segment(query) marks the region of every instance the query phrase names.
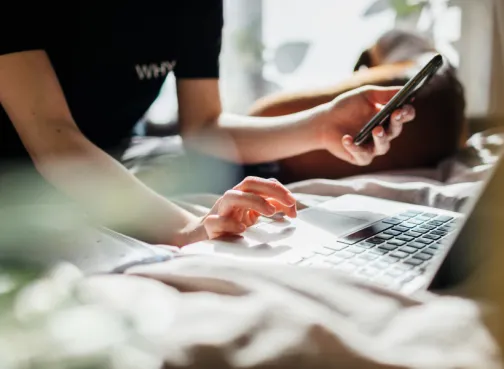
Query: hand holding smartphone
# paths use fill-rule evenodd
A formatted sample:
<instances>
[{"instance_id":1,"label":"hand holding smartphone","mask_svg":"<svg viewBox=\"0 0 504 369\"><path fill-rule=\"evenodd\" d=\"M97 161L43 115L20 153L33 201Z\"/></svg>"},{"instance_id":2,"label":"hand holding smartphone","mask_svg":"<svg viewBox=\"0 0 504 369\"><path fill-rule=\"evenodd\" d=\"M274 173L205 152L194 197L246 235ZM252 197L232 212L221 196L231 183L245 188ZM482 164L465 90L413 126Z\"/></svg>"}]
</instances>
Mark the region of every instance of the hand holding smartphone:
<instances>
[{"instance_id":1,"label":"hand holding smartphone","mask_svg":"<svg viewBox=\"0 0 504 369\"><path fill-rule=\"evenodd\" d=\"M443 64L443 57L438 53L420 72L416 75L386 104L384 108L373 117L354 138L355 145L362 145L366 143L370 140L373 129L380 125L382 125L389 120L393 112L401 108L406 104L411 103L418 91L428 83L437 72Z\"/></svg>"}]
</instances>

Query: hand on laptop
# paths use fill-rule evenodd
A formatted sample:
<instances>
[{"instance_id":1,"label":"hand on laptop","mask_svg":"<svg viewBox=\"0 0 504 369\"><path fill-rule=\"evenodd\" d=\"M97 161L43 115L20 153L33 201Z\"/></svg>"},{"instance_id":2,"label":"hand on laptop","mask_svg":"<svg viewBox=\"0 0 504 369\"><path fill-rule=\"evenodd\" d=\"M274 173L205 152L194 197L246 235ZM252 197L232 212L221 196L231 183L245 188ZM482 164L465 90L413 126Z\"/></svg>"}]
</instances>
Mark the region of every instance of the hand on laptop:
<instances>
[{"instance_id":1,"label":"hand on laptop","mask_svg":"<svg viewBox=\"0 0 504 369\"><path fill-rule=\"evenodd\" d=\"M275 179L264 179L256 177L248 177L232 189L226 192L216 203L208 215L203 218L201 224L205 231L208 238L212 239L229 234L241 234L249 227L255 224L260 216L272 216L278 213L283 213L287 216L293 218L297 216L296 201L288 189Z\"/></svg>"},{"instance_id":2,"label":"hand on laptop","mask_svg":"<svg viewBox=\"0 0 504 369\"><path fill-rule=\"evenodd\" d=\"M369 165L375 157L386 154L389 150L391 141L400 135L403 124L415 119L415 110L411 105L407 105L393 113L390 124L386 130L382 127L378 127L373 130L373 143L360 147L353 144L353 138L377 112L387 104L400 89L400 87L382 88L373 86L360 88L344 94L335 99L330 105L329 119L324 122L322 128L322 138L324 146L335 156L352 164L362 166Z\"/></svg>"}]
</instances>

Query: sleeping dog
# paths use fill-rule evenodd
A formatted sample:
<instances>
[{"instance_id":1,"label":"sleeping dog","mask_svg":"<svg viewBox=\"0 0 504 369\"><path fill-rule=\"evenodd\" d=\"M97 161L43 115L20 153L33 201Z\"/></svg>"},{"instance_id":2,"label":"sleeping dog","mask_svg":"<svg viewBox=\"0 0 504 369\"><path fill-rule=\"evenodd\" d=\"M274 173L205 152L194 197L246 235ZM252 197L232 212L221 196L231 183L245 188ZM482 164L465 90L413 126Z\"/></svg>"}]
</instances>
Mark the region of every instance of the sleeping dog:
<instances>
[{"instance_id":1,"label":"sleeping dog","mask_svg":"<svg viewBox=\"0 0 504 369\"><path fill-rule=\"evenodd\" d=\"M417 110L416 119L405 126L402 135L394 141L389 154L378 158L368 167L358 167L341 161L325 151L318 151L283 160L280 164L281 172L278 178L285 182L289 182L315 178L328 178L333 179L372 172L434 166L446 157L455 153L466 139L467 127L465 116L465 103L463 87L457 78L455 69L447 61L444 66L431 81L418 94L413 104ZM362 53L354 68L354 72L348 79L328 88L319 90L269 96L259 100L252 106L250 114L254 116L276 116L288 114L307 109L330 101L339 95L356 88L367 85L390 86L404 85L437 51L425 38L415 34L397 30L393 30L380 37L373 46Z\"/></svg>"}]
</instances>

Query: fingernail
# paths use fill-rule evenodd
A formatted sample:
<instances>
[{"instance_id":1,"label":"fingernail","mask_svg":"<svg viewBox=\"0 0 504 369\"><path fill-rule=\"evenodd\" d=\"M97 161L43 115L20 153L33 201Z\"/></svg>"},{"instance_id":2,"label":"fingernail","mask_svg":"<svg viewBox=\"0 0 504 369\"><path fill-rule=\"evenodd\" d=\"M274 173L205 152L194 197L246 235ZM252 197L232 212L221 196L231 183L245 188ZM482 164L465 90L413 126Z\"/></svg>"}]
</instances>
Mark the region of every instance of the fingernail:
<instances>
[{"instance_id":1,"label":"fingernail","mask_svg":"<svg viewBox=\"0 0 504 369\"><path fill-rule=\"evenodd\" d=\"M403 113L399 113L396 117L396 121L401 121L403 118Z\"/></svg>"},{"instance_id":2,"label":"fingernail","mask_svg":"<svg viewBox=\"0 0 504 369\"><path fill-rule=\"evenodd\" d=\"M347 140L343 140L345 141L343 142L345 146L351 146L351 141L349 139L345 139Z\"/></svg>"},{"instance_id":3,"label":"fingernail","mask_svg":"<svg viewBox=\"0 0 504 369\"><path fill-rule=\"evenodd\" d=\"M291 196L287 198L287 203L286 205L292 206L296 204L296 199L293 197Z\"/></svg>"},{"instance_id":4,"label":"fingernail","mask_svg":"<svg viewBox=\"0 0 504 369\"><path fill-rule=\"evenodd\" d=\"M267 206L267 210L269 214L273 214L276 212L276 208L273 205L269 204Z\"/></svg>"},{"instance_id":5,"label":"fingernail","mask_svg":"<svg viewBox=\"0 0 504 369\"><path fill-rule=\"evenodd\" d=\"M378 131L377 136L381 138L382 137L383 137L385 133L383 129L382 129Z\"/></svg>"},{"instance_id":6,"label":"fingernail","mask_svg":"<svg viewBox=\"0 0 504 369\"><path fill-rule=\"evenodd\" d=\"M247 229L246 225L244 224L240 224L239 227L240 231L243 232Z\"/></svg>"}]
</instances>

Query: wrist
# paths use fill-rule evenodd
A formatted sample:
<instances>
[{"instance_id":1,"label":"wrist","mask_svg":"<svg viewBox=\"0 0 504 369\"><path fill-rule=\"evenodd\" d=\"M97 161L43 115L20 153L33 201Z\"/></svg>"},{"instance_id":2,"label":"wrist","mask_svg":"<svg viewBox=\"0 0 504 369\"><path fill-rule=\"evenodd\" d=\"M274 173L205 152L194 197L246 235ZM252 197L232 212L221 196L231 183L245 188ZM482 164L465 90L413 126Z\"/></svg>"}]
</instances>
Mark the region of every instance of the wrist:
<instances>
[{"instance_id":1,"label":"wrist","mask_svg":"<svg viewBox=\"0 0 504 369\"><path fill-rule=\"evenodd\" d=\"M198 217L190 222L183 228L178 231L173 235L173 239L171 243L178 247L183 247L196 242L203 241L208 239L208 235L204 226L203 221L204 217Z\"/></svg>"},{"instance_id":2,"label":"wrist","mask_svg":"<svg viewBox=\"0 0 504 369\"><path fill-rule=\"evenodd\" d=\"M309 136L304 137L311 137L311 141L313 142L313 150L322 150L326 148L325 142L326 132L329 125L333 119L331 112L332 112L334 103L330 101L329 103L323 104L313 109L313 115L309 123L310 128Z\"/></svg>"}]
</instances>

